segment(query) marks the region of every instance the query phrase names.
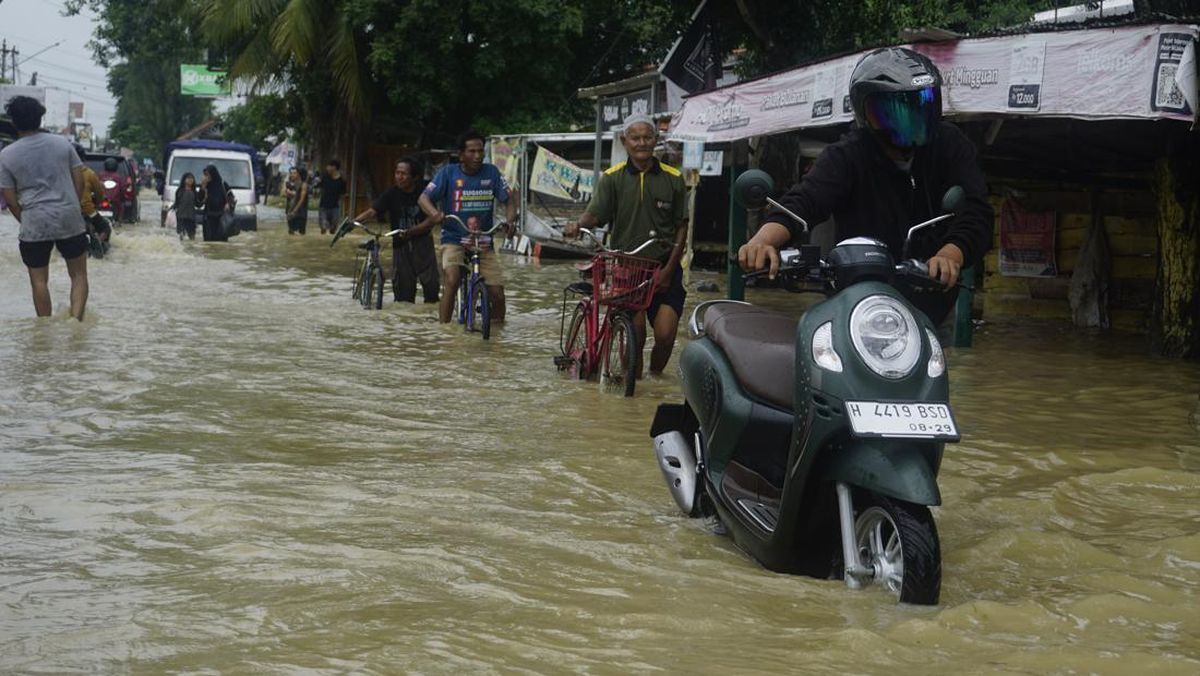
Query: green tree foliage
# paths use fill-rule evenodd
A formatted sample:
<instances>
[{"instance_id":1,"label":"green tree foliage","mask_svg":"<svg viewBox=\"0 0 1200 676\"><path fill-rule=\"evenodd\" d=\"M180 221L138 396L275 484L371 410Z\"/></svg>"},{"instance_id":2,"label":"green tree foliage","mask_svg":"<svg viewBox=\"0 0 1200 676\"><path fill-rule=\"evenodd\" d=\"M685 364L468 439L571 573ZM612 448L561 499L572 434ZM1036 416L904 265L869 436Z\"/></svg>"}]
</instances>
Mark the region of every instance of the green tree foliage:
<instances>
[{"instance_id":1,"label":"green tree foliage","mask_svg":"<svg viewBox=\"0 0 1200 676\"><path fill-rule=\"evenodd\" d=\"M576 0L572 2L544 0L356 0L363 21L370 26L370 62L372 74L388 103L426 133L422 143L445 143L467 126L476 126L483 132L559 131L592 121L590 105L575 98L577 88L641 72L643 66L656 64L673 42L676 30L685 23L691 4L659 0Z\"/></svg>"},{"instance_id":2,"label":"green tree foliage","mask_svg":"<svg viewBox=\"0 0 1200 676\"><path fill-rule=\"evenodd\" d=\"M227 140L246 144L259 148L266 148L272 143L290 137L302 142L306 140L297 132L303 130L303 114L296 104L296 99L276 93L250 96L244 104L231 108L222 115L223 127L223 137Z\"/></svg>"},{"instance_id":3,"label":"green tree foliage","mask_svg":"<svg viewBox=\"0 0 1200 676\"><path fill-rule=\"evenodd\" d=\"M108 68L108 88L117 99L117 110L108 136L151 156L157 157L166 143L209 118L211 114L211 102L180 95L179 64L198 62L203 53L196 27L199 20L198 7L192 0L163 1L159 0L67 0L66 9L73 14L86 5L99 17L91 46L98 62Z\"/></svg>"}]
</instances>

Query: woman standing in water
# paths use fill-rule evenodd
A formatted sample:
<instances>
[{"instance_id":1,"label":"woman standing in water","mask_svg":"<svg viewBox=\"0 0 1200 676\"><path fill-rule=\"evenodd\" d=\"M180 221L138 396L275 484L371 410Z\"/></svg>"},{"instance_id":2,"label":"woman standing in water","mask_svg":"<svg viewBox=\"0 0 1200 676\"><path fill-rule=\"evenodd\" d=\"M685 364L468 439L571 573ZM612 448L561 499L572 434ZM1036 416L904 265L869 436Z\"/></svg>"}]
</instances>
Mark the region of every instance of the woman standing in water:
<instances>
[{"instance_id":1,"label":"woman standing in water","mask_svg":"<svg viewBox=\"0 0 1200 676\"><path fill-rule=\"evenodd\" d=\"M209 164L202 170L201 193L201 203L203 207L203 219L202 232L204 241L229 241L221 222L223 214L226 208L228 188L222 179L215 165Z\"/></svg>"},{"instance_id":2,"label":"woman standing in water","mask_svg":"<svg viewBox=\"0 0 1200 676\"><path fill-rule=\"evenodd\" d=\"M302 167L293 167L289 173L288 186L286 192L286 210L288 230L289 235L297 233L304 235L306 231L308 204L308 191L307 170Z\"/></svg>"},{"instance_id":3,"label":"woman standing in water","mask_svg":"<svg viewBox=\"0 0 1200 676\"><path fill-rule=\"evenodd\" d=\"M197 208L203 208L201 196L193 174L189 172L183 175L180 187L177 189L171 209L176 212L177 222L177 232L181 241L186 233L188 239L194 240L196 232L196 216Z\"/></svg>"}]
</instances>

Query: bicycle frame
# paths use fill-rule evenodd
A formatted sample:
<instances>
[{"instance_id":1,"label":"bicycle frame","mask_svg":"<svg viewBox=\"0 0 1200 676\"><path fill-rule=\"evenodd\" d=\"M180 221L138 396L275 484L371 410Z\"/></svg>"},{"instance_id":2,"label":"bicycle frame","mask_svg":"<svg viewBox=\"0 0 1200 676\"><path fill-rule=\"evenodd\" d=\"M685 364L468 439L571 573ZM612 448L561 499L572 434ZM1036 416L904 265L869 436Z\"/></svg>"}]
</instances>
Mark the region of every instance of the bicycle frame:
<instances>
[{"instance_id":1,"label":"bicycle frame","mask_svg":"<svg viewBox=\"0 0 1200 676\"><path fill-rule=\"evenodd\" d=\"M344 235L357 228L367 233L372 238L357 247L365 251L365 257L361 264L356 266L353 297L367 307L370 302L370 298L363 298L362 293L370 289L369 280L373 272L379 271L378 278L380 285L376 308L381 307L384 280L380 258L381 245L380 240L385 237L389 237L399 233L400 229L384 232L373 230L362 223L345 219L338 227L330 244L331 247Z\"/></svg>"},{"instance_id":2,"label":"bicycle frame","mask_svg":"<svg viewBox=\"0 0 1200 676\"><path fill-rule=\"evenodd\" d=\"M626 308L613 306L597 297L596 288L588 287L591 291L587 292L577 285L569 285L564 293L564 303L560 329L560 350L564 356L555 359L561 369L575 359L568 352L573 336L567 336L566 294L574 293L581 296L579 303L584 307L584 317L582 329L584 333L583 352L577 359L578 377L586 379L595 374L608 350L615 318L624 314L632 322L635 313ZM596 243L602 252L636 255L656 241L652 238L630 252L620 252L606 248L590 230L581 228L581 232L592 238ZM597 265L599 258L593 258L591 265ZM652 277L648 284L653 284ZM600 306L604 307L603 314Z\"/></svg>"}]
</instances>

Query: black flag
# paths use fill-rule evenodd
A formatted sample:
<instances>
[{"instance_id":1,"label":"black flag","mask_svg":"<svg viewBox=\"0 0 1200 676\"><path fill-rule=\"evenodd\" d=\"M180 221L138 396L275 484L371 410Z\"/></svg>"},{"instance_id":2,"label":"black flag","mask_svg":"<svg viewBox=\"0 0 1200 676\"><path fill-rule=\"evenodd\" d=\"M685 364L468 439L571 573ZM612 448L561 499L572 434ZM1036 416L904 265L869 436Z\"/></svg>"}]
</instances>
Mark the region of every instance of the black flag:
<instances>
[{"instance_id":1,"label":"black flag","mask_svg":"<svg viewBox=\"0 0 1200 676\"><path fill-rule=\"evenodd\" d=\"M668 55L660 71L664 76L689 93L714 88L718 79L722 76L720 56L716 38L716 26L713 14L708 7L707 0L703 0L699 8L694 12L689 26Z\"/></svg>"}]
</instances>

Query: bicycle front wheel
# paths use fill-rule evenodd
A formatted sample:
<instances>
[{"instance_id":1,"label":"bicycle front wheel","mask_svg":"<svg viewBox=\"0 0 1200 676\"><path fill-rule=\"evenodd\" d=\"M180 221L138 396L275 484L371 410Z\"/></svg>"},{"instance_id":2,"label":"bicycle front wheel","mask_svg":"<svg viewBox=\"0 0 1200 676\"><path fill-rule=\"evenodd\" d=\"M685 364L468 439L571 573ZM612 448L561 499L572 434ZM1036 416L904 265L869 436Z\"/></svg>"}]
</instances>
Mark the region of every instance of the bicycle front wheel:
<instances>
[{"instance_id":1,"label":"bicycle front wheel","mask_svg":"<svg viewBox=\"0 0 1200 676\"><path fill-rule=\"evenodd\" d=\"M373 298L374 308L381 311L383 303L384 286L385 282L383 270L381 266L375 266L374 275L375 288Z\"/></svg>"},{"instance_id":2,"label":"bicycle front wheel","mask_svg":"<svg viewBox=\"0 0 1200 676\"><path fill-rule=\"evenodd\" d=\"M637 368L637 342L631 317L623 312L613 312L608 318L609 327L608 336L602 349L601 366L601 381L605 390L622 391L625 397L633 396L636 384Z\"/></svg>"},{"instance_id":3,"label":"bicycle front wheel","mask_svg":"<svg viewBox=\"0 0 1200 676\"><path fill-rule=\"evenodd\" d=\"M490 295L486 286L481 279L475 286L477 290L475 295L479 298L475 305L478 309L478 321L483 340L490 339L490 324L491 320L490 303Z\"/></svg>"}]
</instances>

